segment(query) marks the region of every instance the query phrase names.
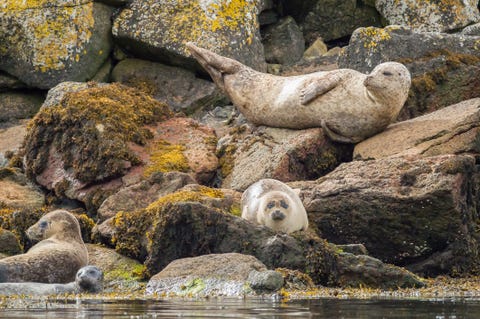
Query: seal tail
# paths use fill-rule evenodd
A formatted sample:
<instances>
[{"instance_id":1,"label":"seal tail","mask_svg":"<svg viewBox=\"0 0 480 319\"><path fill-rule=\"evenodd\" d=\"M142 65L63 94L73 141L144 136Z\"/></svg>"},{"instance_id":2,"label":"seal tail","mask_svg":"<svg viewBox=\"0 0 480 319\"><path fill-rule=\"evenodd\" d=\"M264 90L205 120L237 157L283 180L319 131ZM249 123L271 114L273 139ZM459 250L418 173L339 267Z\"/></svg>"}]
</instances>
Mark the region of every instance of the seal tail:
<instances>
[{"instance_id":1,"label":"seal tail","mask_svg":"<svg viewBox=\"0 0 480 319\"><path fill-rule=\"evenodd\" d=\"M187 42L186 46L190 51L192 55L199 63L210 75L217 86L225 92L225 89L223 75L226 74L232 74L240 70L243 66L241 63L232 59L221 56L211 51L198 47L191 42Z\"/></svg>"}]
</instances>

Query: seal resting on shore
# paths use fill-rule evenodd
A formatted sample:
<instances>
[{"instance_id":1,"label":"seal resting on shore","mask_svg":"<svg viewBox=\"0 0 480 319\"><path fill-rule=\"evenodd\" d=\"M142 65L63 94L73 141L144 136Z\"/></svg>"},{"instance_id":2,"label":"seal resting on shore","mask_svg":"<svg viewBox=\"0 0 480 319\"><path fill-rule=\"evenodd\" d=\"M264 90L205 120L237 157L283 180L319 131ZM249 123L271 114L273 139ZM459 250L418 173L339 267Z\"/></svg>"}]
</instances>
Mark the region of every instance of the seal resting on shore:
<instances>
[{"instance_id":1,"label":"seal resting on shore","mask_svg":"<svg viewBox=\"0 0 480 319\"><path fill-rule=\"evenodd\" d=\"M410 73L404 65L394 62L379 63L368 76L349 68L287 77L277 76L256 71L235 60L218 55L210 51L196 46L192 43L186 43L187 47L198 62L210 75L218 87L223 90L232 102L247 119L254 124L280 128L302 129L316 127L322 127L324 131L332 140L347 143L356 143L380 132L396 119L407 98L411 82Z\"/></svg>"},{"instance_id":2,"label":"seal resting on shore","mask_svg":"<svg viewBox=\"0 0 480 319\"><path fill-rule=\"evenodd\" d=\"M4 283L0 283L0 295L20 295L39 296L48 295L65 294L88 293L97 293L103 291L103 272L97 267L89 265L82 268L77 272L75 282L64 284L55 284L32 282Z\"/></svg>"},{"instance_id":3,"label":"seal resting on shore","mask_svg":"<svg viewBox=\"0 0 480 319\"><path fill-rule=\"evenodd\" d=\"M66 283L74 281L78 270L82 267L87 265L88 261L88 253L81 236L80 226L76 218L70 213L64 210L56 210L46 214L35 224L30 227L26 232L27 235L31 240L40 241L24 254L15 255L0 260L0 282L29 282L52 283Z\"/></svg>"},{"instance_id":4,"label":"seal resting on shore","mask_svg":"<svg viewBox=\"0 0 480 319\"><path fill-rule=\"evenodd\" d=\"M297 193L291 188L285 184L277 180L271 179L262 179L251 185L244 191L241 198L242 218L246 219L258 224L266 226L276 231L287 233L291 233L300 230L306 230L308 227L308 219L306 211Z\"/></svg>"}]
</instances>

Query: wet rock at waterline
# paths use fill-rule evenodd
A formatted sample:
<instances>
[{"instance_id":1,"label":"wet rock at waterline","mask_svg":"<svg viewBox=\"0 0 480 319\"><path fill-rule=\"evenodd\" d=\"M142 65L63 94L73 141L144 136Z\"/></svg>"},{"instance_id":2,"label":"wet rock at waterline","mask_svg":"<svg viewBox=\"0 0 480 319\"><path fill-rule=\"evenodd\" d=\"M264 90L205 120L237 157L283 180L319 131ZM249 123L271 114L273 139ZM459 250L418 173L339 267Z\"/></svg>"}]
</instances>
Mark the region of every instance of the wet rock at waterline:
<instances>
[{"instance_id":1,"label":"wet rock at waterline","mask_svg":"<svg viewBox=\"0 0 480 319\"><path fill-rule=\"evenodd\" d=\"M146 290L147 294L156 294L162 296L166 295L195 297L202 296L235 296L254 295L260 293L272 293L279 290L283 285L283 278L281 274L274 271L268 271L265 265L253 256L244 255L236 253L227 253L223 254L210 254L197 257L179 259L174 261L169 264L160 272L152 277L148 283Z\"/></svg>"}]
</instances>

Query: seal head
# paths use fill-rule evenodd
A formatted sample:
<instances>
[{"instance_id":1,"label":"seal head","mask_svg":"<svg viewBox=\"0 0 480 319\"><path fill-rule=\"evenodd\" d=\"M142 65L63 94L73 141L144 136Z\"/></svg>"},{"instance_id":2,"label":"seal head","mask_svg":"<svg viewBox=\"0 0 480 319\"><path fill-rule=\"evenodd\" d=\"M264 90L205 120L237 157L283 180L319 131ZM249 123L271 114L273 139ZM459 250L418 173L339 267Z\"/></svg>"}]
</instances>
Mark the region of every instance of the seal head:
<instances>
[{"instance_id":1,"label":"seal head","mask_svg":"<svg viewBox=\"0 0 480 319\"><path fill-rule=\"evenodd\" d=\"M80 292L86 292L95 293L103 291L103 272L96 266L89 265L82 268L77 272L75 282Z\"/></svg>"}]
</instances>

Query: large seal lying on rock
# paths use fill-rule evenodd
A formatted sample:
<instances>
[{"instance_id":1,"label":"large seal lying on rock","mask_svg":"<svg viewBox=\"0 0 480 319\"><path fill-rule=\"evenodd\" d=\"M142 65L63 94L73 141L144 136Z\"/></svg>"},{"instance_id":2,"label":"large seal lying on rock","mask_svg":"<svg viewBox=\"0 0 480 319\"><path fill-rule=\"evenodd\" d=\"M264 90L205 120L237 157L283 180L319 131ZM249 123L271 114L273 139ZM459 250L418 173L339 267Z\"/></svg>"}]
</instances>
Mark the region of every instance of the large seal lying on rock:
<instances>
[{"instance_id":1,"label":"large seal lying on rock","mask_svg":"<svg viewBox=\"0 0 480 319\"><path fill-rule=\"evenodd\" d=\"M0 283L0 295L24 295L35 296L82 293L97 293L102 291L103 287L103 274L101 270L94 266L87 266L82 268L77 272L75 282L64 284L52 284L32 282L6 283Z\"/></svg>"},{"instance_id":2,"label":"large seal lying on rock","mask_svg":"<svg viewBox=\"0 0 480 319\"><path fill-rule=\"evenodd\" d=\"M81 236L80 226L76 218L71 214L64 210L56 210L46 214L35 224L28 229L26 233L31 240L40 241L35 245L26 253L5 258L0 260L0 282L32 282L55 283L66 283L74 281L77 271L82 267L87 265L88 259L88 253Z\"/></svg>"},{"instance_id":3,"label":"large seal lying on rock","mask_svg":"<svg viewBox=\"0 0 480 319\"><path fill-rule=\"evenodd\" d=\"M410 73L404 65L394 62L381 63L368 75L349 69L340 69L327 72L318 72L296 76L284 77L258 72L232 59L220 56L208 50L200 48L191 43L186 43L192 55L208 72L218 87L224 91L243 115L254 124L282 128L302 129L321 126L329 137L337 142L355 143L380 132L396 119L407 98L411 82Z\"/></svg>"},{"instance_id":4,"label":"large seal lying on rock","mask_svg":"<svg viewBox=\"0 0 480 319\"><path fill-rule=\"evenodd\" d=\"M262 179L248 187L244 192L241 199L242 217L255 223L269 227L276 231L288 233L300 230L306 230L308 227L308 219L306 211L297 193L287 185L277 180L271 179Z\"/></svg>"}]
</instances>

